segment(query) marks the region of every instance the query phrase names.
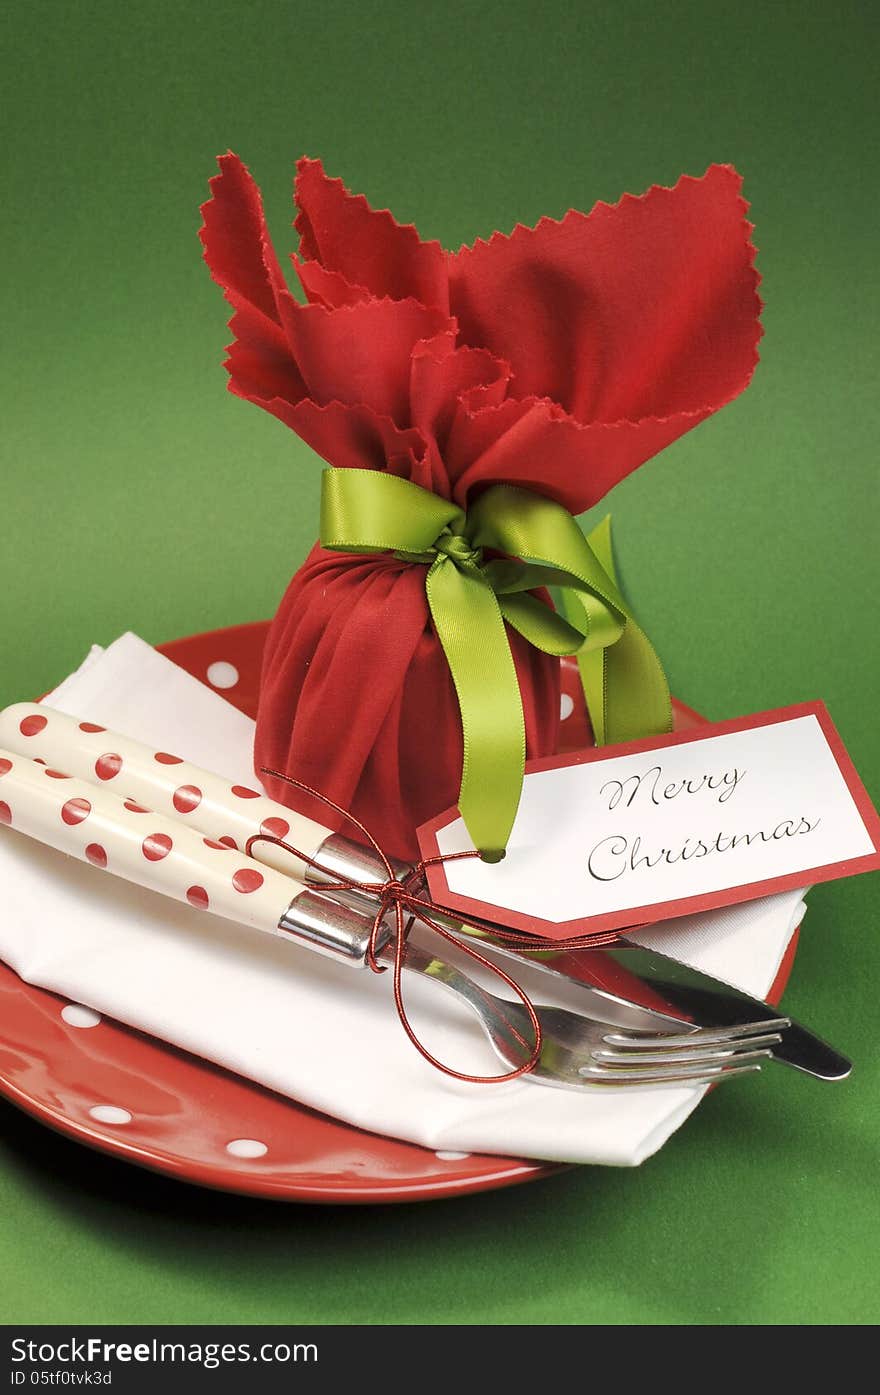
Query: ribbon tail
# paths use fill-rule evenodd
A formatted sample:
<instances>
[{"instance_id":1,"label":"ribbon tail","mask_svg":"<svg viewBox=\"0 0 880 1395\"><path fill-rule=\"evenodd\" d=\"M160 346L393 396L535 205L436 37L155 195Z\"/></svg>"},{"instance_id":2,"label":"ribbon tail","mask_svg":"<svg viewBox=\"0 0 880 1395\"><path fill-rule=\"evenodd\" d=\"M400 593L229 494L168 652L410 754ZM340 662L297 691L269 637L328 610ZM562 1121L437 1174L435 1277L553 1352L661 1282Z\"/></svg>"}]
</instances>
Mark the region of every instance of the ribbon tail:
<instances>
[{"instance_id":1,"label":"ribbon tail","mask_svg":"<svg viewBox=\"0 0 880 1395\"><path fill-rule=\"evenodd\" d=\"M607 715L606 652L597 650L589 651L585 649L577 654L577 662L586 704L596 744L601 745L608 744ZM619 585L613 552L611 528L611 515L607 514L587 536L587 542L600 563L615 585ZM571 620L570 610L576 603L573 598L563 592L563 610Z\"/></svg>"},{"instance_id":2,"label":"ribbon tail","mask_svg":"<svg viewBox=\"0 0 880 1395\"><path fill-rule=\"evenodd\" d=\"M586 537L587 543L599 561L603 569L611 578L618 588L619 584L614 558L612 542L611 515L607 514L591 531Z\"/></svg>"},{"instance_id":3,"label":"ribbon tail","mask_svg":"<svg viewBox=\"0 0 880 1395\"><path fill-rule=\"evenodd\" d=\"M623 634L615 644L601 653L604 659L604 696L605 702L603 743L616 744L672 731L671 699L665 674L655 651L643 630L630 618Z\"/></svg>"},{"instance_id":4,"label":"ribbon tail","mask_svg":"<svg viewBox=\"0 0 880 1395\"><path fill-rule=\"evenodd\" d=\"M582 686L596 745L615 744L666 733L672 730L671 701L666 677L656 652L645 634L633 619L629 618L619 639L612 645L599 649L581 648L576 656ZM562 607L575 623L579 601L575 594L562 592Z\"/></svg>"},{"instance_id":5,"label":"ribbon tail","mask_svg":"<svg viewBox=\"0 0 880 1395\"><path fill-rule=\"evenodd\" d=\"M614 744L669 732L672 728L671 702L667 680L659 659L646 634L628 613L623 632L614 643L598 649L585 646L576 654L579 672L596 745ZM587 536L588 544L615 586L619 585L613 554L610 515L606 516ZM563 590L561 596L563 612L572 624L577 625L582 603L576 591Z\"/></svg>"},{"instance_id":6,"label":"ribbon tail","mask_svg":"<svg viewBox=\"0 0 880 1395\"><path fill-rule=\"evenodd\" d=\"M607 744L607 704L606 671L608 650L582 647L576 651L576 660L596 746ZM564 588L559 595L562 610L570 624L576 629L583 626L583 608L577 594ZM614 647L622 641L623 635Z\"/></svg>"},{"instance_id":7,"label":"ribbon tail","mask_svg":"<svg viewBox=\"0 0 880 1395\"><path fill-rule=\"evenodd\" d=\"M463 764L458 806L472 841L486 861L499 861L503 855L520 801L525 760L525 724L517 676L501 611L495 595L479 571L459 568L440 555L429 570L426 581L426 593L433 622L451 672L460 707L463 738Z\"/></svg>"}]
</instances>

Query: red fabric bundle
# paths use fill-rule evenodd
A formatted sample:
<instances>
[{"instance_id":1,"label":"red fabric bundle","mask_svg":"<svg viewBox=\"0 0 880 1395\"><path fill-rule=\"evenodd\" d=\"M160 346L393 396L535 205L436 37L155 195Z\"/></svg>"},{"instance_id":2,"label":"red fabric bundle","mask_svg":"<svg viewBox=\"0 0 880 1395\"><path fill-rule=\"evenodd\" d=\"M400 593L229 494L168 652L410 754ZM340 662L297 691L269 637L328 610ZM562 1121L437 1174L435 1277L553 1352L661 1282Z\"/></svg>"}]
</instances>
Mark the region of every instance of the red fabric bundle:
<instances>
[{"instance_id":1,"label":"red fabric bundle","mask_svg":"<svg viewBox=\"0 0 880 1395\"><path fill-rule=\"evenodd\" d=\"M747 385L757 361L760 304L740 175L727 165L635 197L494 236L452 254L355 196L311 159L299 161L295 189L300 250L291 258L308 303L292 296L268 236L259 191L240 159L221 156L201 232L206 261L233 309L229 389L278 416L332 465L390 471L461 504L489 483L508 482L551 496L575 515L593 506L618 480L736 396ZM391 853L414 857L416 824L456 802L463 745L457 701L445 659L431 628L424 593L424 569L387 557L354 557L316 547L290 583L268 634L256 735L255 766L277 768L321 790L368 823ZM529 757L555 751L559 708L558 663L509 631L523 699ZM272 796L288 802L289 786L269 780Z\"/></svg>"}]
</instances>

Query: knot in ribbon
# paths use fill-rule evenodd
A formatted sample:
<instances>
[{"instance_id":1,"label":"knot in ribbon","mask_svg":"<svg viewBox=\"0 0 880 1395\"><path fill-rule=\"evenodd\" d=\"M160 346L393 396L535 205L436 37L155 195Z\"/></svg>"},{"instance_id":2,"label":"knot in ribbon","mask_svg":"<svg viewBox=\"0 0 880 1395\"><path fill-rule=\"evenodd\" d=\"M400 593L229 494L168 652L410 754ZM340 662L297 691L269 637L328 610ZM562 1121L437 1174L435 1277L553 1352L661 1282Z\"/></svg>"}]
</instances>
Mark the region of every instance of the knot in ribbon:
<instances>
[{"instance_id":1,"label":"knot in ribbon","mask_svg":"<svg viewBox=\"0 0 880 1395\"><path fill-rule=\"evenodd\" d=\"M521 696L505 624L509 625L539 650L552 656L576 655L596 743L623 742L671 730L669 687L655 651L633 617L614 577L608 520L586 538L572 515L560 503L529 490L506 484L491 485L466 510L412 482L380 471L330 468L322 476L320 541L324 548L357 555L389 553L408 563L427 566L425 586L429 611L458 695L463 735L463 760L458 806L473 843L487 862L502 859L519 803L526 756L525 725ZM545 586L559 588L563 614L551 608L532 593Z\"/></svg>"},{"instance_id":2,"label":"knot in ribbon","mask_svg":"<svg viewBox=\"0 0 880 1395\"><path fill-rule=\"evenodd\" d=\"M436 540L434 550L438 555L445 556L456 565L465 567L470 566L478 568L482 561L482 549L474 547L467 537L463 535L445 530Z\"/></svg>"}]
</instances>

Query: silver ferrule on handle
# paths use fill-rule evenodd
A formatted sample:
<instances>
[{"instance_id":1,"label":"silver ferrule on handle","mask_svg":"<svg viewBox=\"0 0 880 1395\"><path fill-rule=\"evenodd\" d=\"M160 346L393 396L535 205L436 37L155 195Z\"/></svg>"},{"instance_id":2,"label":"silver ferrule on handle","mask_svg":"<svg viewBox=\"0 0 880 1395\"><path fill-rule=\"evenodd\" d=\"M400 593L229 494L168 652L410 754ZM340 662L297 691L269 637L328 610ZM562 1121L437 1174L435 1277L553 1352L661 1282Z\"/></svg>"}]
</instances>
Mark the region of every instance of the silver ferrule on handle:
<instances>
[{"instance_id":1,"label":"silver ferrule on handle","mask_svg":"<svg viewBox=\"0 0 880 1395\"><path fill-rule=\"evenodd\" d=\"M293 898L277 925L279 934L329 958L357 967L365 965L373 927L373 918L352 906L340 903L325 894L306 890ZM391 941L393 931L387 920L382 926L376 942L377 953Z\"/></svg>"},{"instance_id":2,"label":"silver ferrule on handle","mask_svg":"<svg viewBox=\"0 0 880 1395\"><path fill-rule=\"evenodd\" d=\"M383 862L374 849L335 832L322 842L314 855L314 859L320 866L306 865L305 880L311 885L324 885L348 878L356 882L383 883L387 880L387 871ZM411 870L407 864L390 859L392 870L395 877L402 878Z\"/></svg>"}]
</instances>

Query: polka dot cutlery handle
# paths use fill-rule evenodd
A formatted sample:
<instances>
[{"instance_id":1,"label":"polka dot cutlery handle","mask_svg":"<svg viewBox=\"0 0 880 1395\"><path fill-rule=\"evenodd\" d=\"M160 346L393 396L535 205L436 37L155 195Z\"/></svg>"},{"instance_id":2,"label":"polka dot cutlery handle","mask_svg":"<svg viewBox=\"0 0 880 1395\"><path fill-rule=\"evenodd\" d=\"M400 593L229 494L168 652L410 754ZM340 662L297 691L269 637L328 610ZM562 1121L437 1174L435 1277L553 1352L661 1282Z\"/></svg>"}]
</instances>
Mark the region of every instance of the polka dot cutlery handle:
<instances>
[{"instance_id":1,"label":"polka dot cutlery handle","mask_svg":"<svg viewBox=\"0 0 880 1395\"><path fill-rule=\"evenodd\" d=\"M251 928L295 940L329 956L354 964L364 964L373 919L340 905L324 894L305 889L280 871L259 864L234 849L174 819L155 812L131 798L119 798L107 788L74 777L9 750L0 748L0 822L49 846L131 882L190 905L196 911L208 911Z\"/></svg>"},{"instance_id":2,"label":"polka dot cutlery handle","mask_svg":"<svg viewBox=\"0 0 880 1395\"><path fill-rule=\"evenodd\" d=\"M234 849L243 850L249 838L259 832L285 839L309 857L320 857L326 876L272 843L256 843L252 856L258 861L305 882L320 884L341 871L359 880L385 881L385 873L372 851L285 807L249 786L240 785L189 763L173 753L157 751L122 734L36 703L19 703L0 712L0 746L30 758L45 760L49 765L144 804Z\"/></svg>"}]
</instances>

